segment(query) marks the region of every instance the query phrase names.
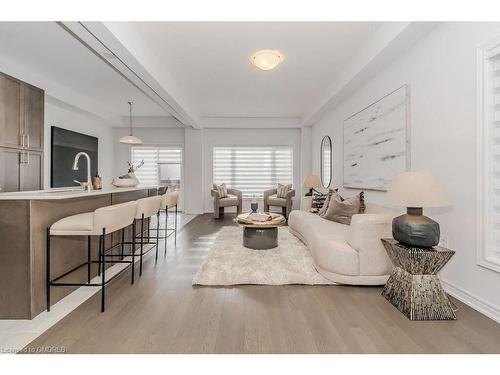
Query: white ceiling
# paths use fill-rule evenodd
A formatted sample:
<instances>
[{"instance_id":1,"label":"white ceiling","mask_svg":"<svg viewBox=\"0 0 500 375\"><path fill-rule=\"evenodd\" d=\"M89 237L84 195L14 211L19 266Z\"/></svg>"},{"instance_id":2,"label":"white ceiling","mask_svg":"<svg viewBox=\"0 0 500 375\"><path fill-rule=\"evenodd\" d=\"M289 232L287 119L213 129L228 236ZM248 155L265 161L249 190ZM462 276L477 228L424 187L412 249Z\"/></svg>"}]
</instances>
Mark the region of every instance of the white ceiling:
<instances>
[{"instance_id":1,"label":"white ceiling","mask_svg":"<svg viewBox=\"0 0 500 375\"><path fill-rule=\"evenodd\" d=\"M382 24L373 22L237 22L139 22L133 24L143 40L156 55L180 88L197 114L202 117L302 117L304 113L326 89ZM260 49L277 49L285 55L285 61L273 71L262 71L254 67L249 60L252 53Z\"/></svg>"},{"instance_id":2,"label":"white ceiling","mask_svg":"<svg viewBox=\"0 0 500 375\"><path fill-rule=\"evenodd\" d=\"M134 101L134 115L143 116L169 116L165 111L104 62L55 22L0 22L0 44L1 58L22 64L34 74L42 75L83 95L106 107L112 113L119 116L127 116L129 111L127 101Z\"/></svg>"}]
</instances>

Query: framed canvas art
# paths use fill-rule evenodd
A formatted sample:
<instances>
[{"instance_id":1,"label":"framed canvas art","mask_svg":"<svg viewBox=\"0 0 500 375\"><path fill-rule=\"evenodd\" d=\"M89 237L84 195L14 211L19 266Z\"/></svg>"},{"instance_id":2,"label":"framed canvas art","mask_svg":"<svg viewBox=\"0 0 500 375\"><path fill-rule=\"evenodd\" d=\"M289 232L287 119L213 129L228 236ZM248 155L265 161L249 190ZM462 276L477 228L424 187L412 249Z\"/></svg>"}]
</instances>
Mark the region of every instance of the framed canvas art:
<instances>
[{"instance_id":1,"label":"framed canvas art","mask_svg":"<svg viewBox=\"0 0 500 375\"><path fill-rule=\"evenodd\" d=\"M347 188L355 188L385 191L388 184L395 173L410 169L410 90L409 85L404 85L361 110L344 121L343 134L343 186Z\"/></svg>"}]
</instances>

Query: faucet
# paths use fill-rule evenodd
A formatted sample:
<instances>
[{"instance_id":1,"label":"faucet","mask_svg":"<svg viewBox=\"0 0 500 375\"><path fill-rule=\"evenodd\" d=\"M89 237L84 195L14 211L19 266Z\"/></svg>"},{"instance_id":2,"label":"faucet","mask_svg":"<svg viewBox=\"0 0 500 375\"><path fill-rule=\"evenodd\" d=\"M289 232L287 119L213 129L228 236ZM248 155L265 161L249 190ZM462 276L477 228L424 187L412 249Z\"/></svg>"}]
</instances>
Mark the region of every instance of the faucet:
<instances>
[{"instance_id":1,"label":"faucet","mask_svg":"<svg viewBox=\"0 0 500 375\"><path fill-rule=\"evenodd\" d=\"M78 165L79 159L81 156L85 156L87 160L87 183L81 183L75 180L77 182L88 191L92 191L91 170L91 164L90 157L87 153L83 152L79 152L75 157L72 169L74 170L78 170Z\"/></svg>"}]
</instances>

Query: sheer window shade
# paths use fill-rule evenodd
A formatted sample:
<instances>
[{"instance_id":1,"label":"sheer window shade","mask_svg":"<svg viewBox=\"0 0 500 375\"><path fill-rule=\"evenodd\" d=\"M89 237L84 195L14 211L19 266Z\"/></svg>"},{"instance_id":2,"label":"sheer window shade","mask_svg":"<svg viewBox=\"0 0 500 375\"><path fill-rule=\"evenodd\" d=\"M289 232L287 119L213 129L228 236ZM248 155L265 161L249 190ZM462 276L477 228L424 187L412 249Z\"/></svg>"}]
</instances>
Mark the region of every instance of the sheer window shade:
<instances>
[{"instance_id":1,"label":"sheer window shade","mask_svg":"<svg viewBox=\"0 0 500 375\"><path fill-rule=\"evenodd\" d=\"M492 163L492 167L490 170L491 181L490 179L491 191L494 197L494 203L493 208L490 212L490 245L495 253L495 256L498 260L500 265L500 48L497 48L496 53L490 57L492 72L491 76L493 79L493 89L491 93L493 105L493 117L491 123L492 132L490 137L491 147L490 159Z\"/></svg>"},{"instance_id":2,"label":"sheer window shade","mask_svg":"<svg viewBox=\"0 0 500 375\"><path fill-rule=\"evenodd\" d=\"M479 219L479 264L500 272L500 45L488 50L484 50L482 80L480 84L482 88L482 119L479 138L481 142L480 147L480 187L479 192L480 198Z\"/></svg>"},{"instance_id":3,"label":"sheer window shade","mask_svg":"<svg viewBox=\"0 0 500 375\"><path fill-rule=\"evenodd\" d=\"M293 180L293 150L291 146L273 146L259 147L240 146L236 147L213 147L213 179L215 184L225 183L228 187L238 189L242 191L243 197L251 197L254 195L262 198L264 190L277 186L278 183L287 184L292 184Z\"/></svg>"},{"instance_id":4,"label":"sheer window shade","mask_svg":"<svg viewBox=\"0 0 500 375\"><path fill-rule=\"evenodd\" d=\"M180 147L162 146L157 147L155 146L133 146L131 149L131 158L134 163L139 163L144 159L144 165L135 172L136 176L142 185L159 185L159 164L182 164L182 150Z\"/></svg>"}]
</instances>

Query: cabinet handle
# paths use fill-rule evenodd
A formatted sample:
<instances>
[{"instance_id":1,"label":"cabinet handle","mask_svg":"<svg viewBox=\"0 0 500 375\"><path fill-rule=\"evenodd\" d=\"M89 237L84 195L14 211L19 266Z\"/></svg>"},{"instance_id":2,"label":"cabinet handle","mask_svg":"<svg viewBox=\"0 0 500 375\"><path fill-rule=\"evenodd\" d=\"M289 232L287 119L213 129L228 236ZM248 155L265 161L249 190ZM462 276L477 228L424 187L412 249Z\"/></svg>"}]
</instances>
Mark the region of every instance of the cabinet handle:
<instances>
[{"instance_id":1,"label":"cabinet handle","mask_svg":"<svg viewBox=\"0 0 500 375\"><path fill-rule=\"evenodd\" d=\"M30 161L30 153L28 152L26 152L25 164L28 165L29 165ZM29 144L28 142L28 146L29 148Z\"/></svg>"},{"instance_id":2,"label":"cabinet handle","mask_svg":"<svg viewBox=\"0 0 500 375\"><path fill-rule=\"evenodd\" d=\"M30 136L28 135L26 135L26 147L29 148L30 146ZM29 155L28 157L28 164L29 162Z\"/></svg>"},{"instance_id":3,"label":"cabinet handle","mask_svg":"<svg viewBox=\"0 0 500 375\"><path fill-rule=\"evenodd\" d=\"M24 164L24 152L20 152L19 154L20 158L19 162L21 165Z\"/></svg>"},{"instance_id":4,"label":"cabinet handle","mask_svg":"<svg viewBox=\"0 0 500 375\"><path fill-rule=\"evenodd\" d=\"M24 134L19 134L20 141L21 147L25 148L24 147Z\"/></svg>"}]
</instances>

